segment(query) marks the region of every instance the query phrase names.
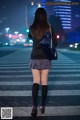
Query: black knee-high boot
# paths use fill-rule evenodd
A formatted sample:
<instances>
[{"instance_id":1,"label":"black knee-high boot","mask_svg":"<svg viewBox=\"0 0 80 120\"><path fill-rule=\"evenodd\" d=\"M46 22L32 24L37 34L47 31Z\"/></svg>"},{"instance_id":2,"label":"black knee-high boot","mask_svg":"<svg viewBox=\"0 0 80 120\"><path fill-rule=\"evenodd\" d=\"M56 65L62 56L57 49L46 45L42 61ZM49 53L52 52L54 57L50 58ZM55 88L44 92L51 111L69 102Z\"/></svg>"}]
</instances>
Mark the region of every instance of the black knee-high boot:
<instances>
[{"instance_id":1,"label":"black knee-high boot","mask_svg":"<svg viewBox=\"0 0 80 120\"><path fill-rule=\"evenodd\" d=\"M42 85L42 106L45 106L45 102L47 95L48 89L48 85Z\"/></svg>"},{"instance_id":2,"label":"black knee-high boot","mask_svg":"<svg viewBox=\"0 0 80 120\"><path fill-rule=\"evenodd\" d=\"M42 100L41 113L44 114L45 112L45 103L47 95L48 89L48 85L42 85Z\"/></svg>"},{"instance_id":3,"label":"black knee-high boot","mask_svg":"<svg viewBox=\"0 0 80 120\"><path fill-rule=\"evenodd\" d=\"M37 100L39 87L39 84L35 83L34 83L32 87L32 93L33 105L36 106L37 106Z\"/></svg>"}]
</instances>

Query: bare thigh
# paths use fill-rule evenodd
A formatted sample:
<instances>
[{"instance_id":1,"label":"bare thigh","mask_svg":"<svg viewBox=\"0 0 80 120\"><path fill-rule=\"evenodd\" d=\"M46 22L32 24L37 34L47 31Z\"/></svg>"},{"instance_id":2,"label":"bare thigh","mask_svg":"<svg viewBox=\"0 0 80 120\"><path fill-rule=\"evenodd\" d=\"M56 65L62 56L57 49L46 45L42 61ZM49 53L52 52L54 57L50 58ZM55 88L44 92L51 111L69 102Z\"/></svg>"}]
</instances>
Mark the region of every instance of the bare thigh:
<instances>
[{"instance_id":1,"label":"bare thigh","mask_svg":"<svg viewBox=\"0 0 80 120\"><path fill-rule=\"evenodd\" d=\"M48 75L49 69L44 69L46 70L41 70L41 81L42 85L47 85L48 83Z\"/></svg>"},{"instance_id":2,"label":"bare thigh","mask_svg":"<svg viewBox=\"0 0 80 120\"><path fill-rule=\"evenodd\" d=\"M40 70L34 69L32 69L33 81L33 83L36 83L40 84Z\"/></svg>"}]
</instances>

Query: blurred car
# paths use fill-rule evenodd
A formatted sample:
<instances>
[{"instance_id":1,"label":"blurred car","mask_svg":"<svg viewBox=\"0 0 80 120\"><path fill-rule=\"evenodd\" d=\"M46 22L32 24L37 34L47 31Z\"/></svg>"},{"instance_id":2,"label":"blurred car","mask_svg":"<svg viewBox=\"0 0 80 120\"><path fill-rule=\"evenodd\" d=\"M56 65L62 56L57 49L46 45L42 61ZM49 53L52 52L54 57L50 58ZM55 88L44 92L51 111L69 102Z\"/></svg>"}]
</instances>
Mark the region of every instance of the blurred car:
<instances>
[{"instance_id":1,"label":"blurred car","mask_svg":"<svg viewBox=\"0 0 80 120\"><path fill-rule=\"evenodd\" d=\"M80 48L80 43L73 43L75 44L71 44L70 43L69 48L78 49Z\"/></svg>"},{"instance_id":2,"label":"blurred car","mask_svg":"<svg viewBox=\"0 0 80 120\"><path fill-rule=\"evenodd\" d=\"M26 47L30 47L34 45L30 43L29 43L25 43L24 46Z\"/></svg>"},{"instance_id":3,"label":"blurred car","mask_svg":"<svg viewBox=\"0 0 80 120\"><path fill-rule=\"evenodd\" d=\"M24 43L24 46L28 47L32 47L33 45L33 41L31 39L27 39L26 43Z\"/></svg>"}]
</instances>

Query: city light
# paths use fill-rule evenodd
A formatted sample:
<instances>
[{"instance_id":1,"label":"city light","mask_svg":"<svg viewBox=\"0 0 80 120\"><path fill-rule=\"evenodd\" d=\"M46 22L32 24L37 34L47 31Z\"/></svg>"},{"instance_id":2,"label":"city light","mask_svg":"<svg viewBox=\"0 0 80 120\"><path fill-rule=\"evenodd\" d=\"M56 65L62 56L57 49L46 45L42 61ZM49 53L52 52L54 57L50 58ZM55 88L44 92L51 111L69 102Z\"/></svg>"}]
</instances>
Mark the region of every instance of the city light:
<instances>
[{"instance_id":1,"label":"city light","mask_svg":"<svg viewBox=\"0 0 80 120\"><path fill-rule=\"evenodd\" d=\"M12 36L12 34L9 34L9 38L13 37Z\"/></svg>"},{"instance_id":2,"label":"city light","mask_svg":"<svg viewBox=\"0 0 80 120\"><path fill-rule=\"evenodd\" d=\"M10 29L9 27L4 29L6 30L6 32L7 34Z\"/></svg>"},{"instance_id":3,"label":"city light","mask_svg":"<svg viewBox=\"0 0 80 120\"><path fill-rule=\"evenodd\" d=\"M61 36L57 35L57 39L61 38L59 37Z\"/></svg>"},{"instance_id":4,"label":"city light","mask_svg":"<svg viewBox=\"0 0 80 120\"><path fill-rule=\"evenodd\" d=\"M27 29L26 31L28 34L29 30L29 29Z\"/></svg>"},{"instance_id":5,"label":"city light","mask_svg":"<svg viewBox=\"0 0 80 120\"><path fill-rule=\"evenodd\" d=\"M42 4L38 3L38 8L42 6L40 5Z\"/></svg>"},{"instance_id":6,"label":"city light","mask_svg":"<svg viewBox=\"0 0 80 120\"><path fill-rule=\"evenodd\" d=\"M13 32L17 35L19 32L17 31Z\"/></svg>"},{"instance_id":7,"label":"city light","mask_svg":"<svg viewBox=\"0 0 80 120\"><path fill-rule=\"evenodd\" d=\"M72 44L69 45L72 49L73 45Z\"/></svg>"},{"instance_id":8,"label":"city light","mask_svg":"<svg viewBox=\"0 0 80 120\"><path fill-rule=\"evenodd\" d=\"M33 0L31 3L32 7L34 4Z\"/></svg>"},{"instance_id":9,"label":"city light","mask_svg":"<svg viewBox=\"0 0 80 120\"><path fill-rule=\"evenodd\" d=\"M30 39L29 42L32 43L34 42Z\"/></svg>"}]
</instances>

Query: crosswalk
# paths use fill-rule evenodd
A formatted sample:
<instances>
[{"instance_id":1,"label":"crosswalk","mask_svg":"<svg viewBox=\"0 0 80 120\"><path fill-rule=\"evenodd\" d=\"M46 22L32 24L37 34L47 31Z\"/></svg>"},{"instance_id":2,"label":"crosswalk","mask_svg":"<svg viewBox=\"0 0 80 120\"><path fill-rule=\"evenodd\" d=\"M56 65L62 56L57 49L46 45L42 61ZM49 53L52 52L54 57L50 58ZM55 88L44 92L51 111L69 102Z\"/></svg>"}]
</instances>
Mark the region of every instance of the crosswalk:
<instances>
[{"instance_id":1,"label":"crosswalk","mask_svg":"<svg viewBox=\"0 0 80 120\"><path fill-rule=\"evenodd\" d=\"M48 80L49 88L48 95L46 105L46 111L44 116L79 116L80 114L80 64L75 62L75 61L59 53L59 58L57 61L53 61L52 64L52 66L49 72L49 82ZM31 90L33 82L32 77L31 71L29 67L29 62L28 60L25 62L15 62L6 64L6 63L3 64L2 62L0 65L0 106L3 107L13 107L14 113L14 117L26 117L30 116L32 105L32 101ZM40 85L39 96L39 103L41 99L41 87ZM38 110L38 116L41 116L40 111L41 110ZM37 108L39 109L39 107Z\"/></svg>"}]
</instances>

